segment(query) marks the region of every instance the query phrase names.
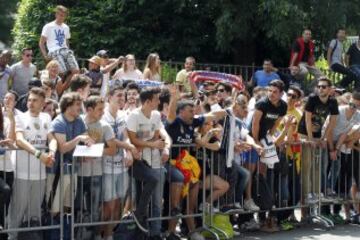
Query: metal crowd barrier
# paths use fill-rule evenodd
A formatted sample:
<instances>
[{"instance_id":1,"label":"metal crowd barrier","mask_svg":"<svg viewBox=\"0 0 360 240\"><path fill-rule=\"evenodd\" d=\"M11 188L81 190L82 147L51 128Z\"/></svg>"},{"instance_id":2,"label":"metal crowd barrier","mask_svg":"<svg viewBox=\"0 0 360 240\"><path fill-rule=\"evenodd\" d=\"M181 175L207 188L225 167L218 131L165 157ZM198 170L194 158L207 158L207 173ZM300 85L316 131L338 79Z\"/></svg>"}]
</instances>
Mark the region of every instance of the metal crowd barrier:
<instances>
[{"instance_id":1,"label":"metal crowd barrier","mask_svg":"<svg viewBox=\"0 0 360 240\"><path fill-rule=\"evenodd\" d=\"M265 179L269 186L274 200L274 208L256 211L258 215L266 213L275 215L279 212L290 211L292 214L294 209L311 209L307 217L314 222L322 224L328 228L334 227L334 223L322 215L322 209L331 205L360 203L357 199L349 199L349 192L355 178L358 182L360 173L359 154L354 151L347 155L339 153L339 162L328 160L327 150L318 146L314 147L307 142L292 143L299 146L301 158L299 163L294 161L289 154L285 154L289 145L278 149L278 154L287 171L282 172L276 165L274 169L268 169ZM121 212L112 212L106 219L103 210L104 202L103 193L98 189L103 187L102 171L95 181L94 175L97 161L103 162L103 159L92 160L81 158L73 158L73 163L64 163L61 157L59 203L59 221L54 221L55 215L45 222L44 217L49 210L42 200L36 203L34 208L40 209L34 214L30 214L30 208L25 209L21 222L12 226L11 214L8 214L6 204L0 206L2 210L0 235L27 232L46 232L57 229L60 239L66 239L69 230L72 239L87 239L101 233L105 226L113 226L127 222L121 219ZM216 206L220 209L227 205L235 205L239 201L243 207L245 191L236 197L238 183L244 179L238 178L235 185L229 183L229 190L224 195L214 200L214 176L218 176L230 183L230 172L225 168L226 155L191 145L174 145L171 149L186 150L201 162L201 186L199 190L199 203L193 213L188 214L191 200L189 194L185 198L181 198L180 203L186 203L182 208L182 214L175 216L171 215L172 201L170 185L171 175L171 170L164 175L160 175L160 181L167 185L166 194L163 194L164 188L160 187L161 204L159 213L155 217L151 213L154 207L151 201L148 221L152 223L157 221L161 223L161 232L168 231L165 223L176 219L177 224L191 218L198 220L196 231L210 233L214 239L220 239L221 230L216 227L213 222L213 216L220 214L214 210ZM123 201L128 200L128 210L132 211L136 208L137 198L141 196L141 192L135 191L132 182L134 172L129 168L128 172L130 181L122 188L127 189L127 194ZM71 173L70 192L71 209L64 210L64 175ZM18 165L17 150L0 149L0 155L4 152L11 152L14 164L15 178L12 189L16 189L21 181L16 181ZM10 209L13 205L12 201L26 199L26 206L31 205L31 197L35 197L30 189L21 195L21 199L13 199L18 195L13 191L10 200ZM241 219L244 214L252 214L256 212L241 209L227 210L225 214L234 215ZM88 164L91 173L88 179L81 179L81 168L84 172L83 164ZM49 192L49 184L46 192L45 179L41 181L34 179L27 182L36 181L43 184L41 196ZM30 177L36 166L30 166L30 156L28 155L27 177ZM1 163L2 169L7 169L6 167L11 161L6 157ZM4 180L9 180L11 172L3 172L0 177ZM261 167L257 160L254 174L258 175ZM313 202L305 201L309 195L313 193ZM240 166L246 169L243 158L240 158ZM210 187L205 187L206 177L209 177ZM337 195L330 196L328 189L332 189ZM43 168L39 165L39 173L43 173ZM253 184L257 191L259 182ZM65 174L63 170L67 168L71 170ZM202 212L198 208L200 203L203 207ZM163 165L160 171L167 172ZM324 201L328 196L332 199ZM117 177L114 172L111 177ZM120 206L122 211L125 206ZM206 198L210 200L207 204ZM116 185L110 188L115 189ZM341 165L346 163L346 167ZM137 186L141 188L141 183ZM68 223L66 217L70 219ZM207 216L210 221L206 221Z\"/></svg>"}]
</instances>

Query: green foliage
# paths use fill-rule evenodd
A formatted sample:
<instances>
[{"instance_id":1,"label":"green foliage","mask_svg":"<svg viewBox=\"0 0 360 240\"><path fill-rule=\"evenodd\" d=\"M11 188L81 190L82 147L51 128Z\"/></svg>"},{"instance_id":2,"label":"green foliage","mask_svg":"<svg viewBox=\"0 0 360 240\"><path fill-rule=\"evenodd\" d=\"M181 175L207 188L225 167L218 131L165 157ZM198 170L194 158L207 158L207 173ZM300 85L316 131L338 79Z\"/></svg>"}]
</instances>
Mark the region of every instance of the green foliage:
<instances>
[{"instance_id":1,"label":"green foliage","mask_svg":"<svg viewBox=\"0 0 360 240\"><path fill-rule=\"evenodd\" d=\"M10 32L13 26L14 20L14 16L13 16L16 10L16 6L18 2L18 0L0 0L0 28L0 41L4 42L5 44L9 44L11 39Z\"/></svg>"},{"instance_id":2,"label":"green foliage","mask_svg":"<svg viewBox=\"0 0 360 240\"><path fill-rule=\"evenodd\" d=\"M112 57L130 53L134 53L138 59L145 59L149 52L158 52L163 60L182 61L188 55L196 56L197 62L218 62L248 64L260 64L264 57L271 57L277 66L287 66L289 61L289 50L294 39L301 34L304 27L309 26L313 31L313 38L317 40L317 56L321 55L338 26L345 26L352 31L357 30L360 20L360 5L357 0L252 0L189 0L177 1L165 0L161 1L137 0L21 0L17 14L15 27L13 29L14 43L13 47L18 50L25 46L30 46L34 48L39 57L38 43L42 28L44 24L54 19L53 9L56 4L63 4L71 10L67 22L71 29L71 48L75 50L75 54L84 58L88 58L100 49L110 49Z\"/></svg>"},{"instance_id":3,"label":"green foliage","mask_svg":"<svg viewBox=\"0 0 360 240\"><path fill-rule=\"evenodd\" d=\"M163 64L162 66L161 73L161 78L164 82L168 83L172 83L175 82L176 78L176 75L178 71L177 68L170 66L172 65L167 64Z\"/></svg>"}]
</instances>

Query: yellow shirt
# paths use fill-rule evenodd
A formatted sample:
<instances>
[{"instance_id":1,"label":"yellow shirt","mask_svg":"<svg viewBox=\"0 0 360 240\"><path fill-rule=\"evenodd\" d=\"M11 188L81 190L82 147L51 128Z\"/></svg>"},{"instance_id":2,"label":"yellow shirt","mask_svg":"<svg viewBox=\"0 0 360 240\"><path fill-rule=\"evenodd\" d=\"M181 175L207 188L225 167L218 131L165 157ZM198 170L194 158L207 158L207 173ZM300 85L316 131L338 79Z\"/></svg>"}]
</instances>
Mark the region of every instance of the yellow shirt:
<instances>
[{"instance_id":1,"label":"yellow shirt","mask_svg":"<svg viewBox=\"0 0 360 240\"><path fill-rule=\"evenodd\" d=\"M300 172L301 164L300 166L301 158L301 153L297 152L299 151L299 148L294 145L288 145L286 148L286 154L288 159L290 160L294 160L295 162L297 173L301 173ZM295 134L297 133L298 125L302 116L301 112L298 109L294 108L292 109L287 111L287 112L286 116L293 115L296 119L297 123L296 130L292 133ZM282 124L280 124L278 128L279 132L280 131L283 129L284 125ZM299 140L299 136L298 138L294 140L297 141Z\"/></svg>"},{"instance_id":2,"label":"yellow shirt","mask_svg":"<svg viewBox=\"0 0 360 240\"><path fill-rule=\"evenodd\" d=\"M187 92L191 92L191 89L188 78L188 72L184 69L183 69L177 73L176 78L176 83L178 83L184 86L184 90Z\"/></svg>"}]
</instances>

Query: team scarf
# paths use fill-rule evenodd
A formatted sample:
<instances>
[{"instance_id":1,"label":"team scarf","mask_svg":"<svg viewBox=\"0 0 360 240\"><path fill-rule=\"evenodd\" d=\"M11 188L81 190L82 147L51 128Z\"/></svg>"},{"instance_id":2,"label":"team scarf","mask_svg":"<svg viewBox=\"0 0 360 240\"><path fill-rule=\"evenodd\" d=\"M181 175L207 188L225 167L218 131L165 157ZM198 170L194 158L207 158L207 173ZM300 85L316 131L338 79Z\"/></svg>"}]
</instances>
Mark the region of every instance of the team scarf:
<instances>
[{"instance_id":1,"label":"team scarf","mask_svg":"<svg viewBox=\"0 0 360 240\"><path fill-rule=\"evenodd\" d=\"M160 87L164 85L164 83L162 82L148 80L138 79L124 79L120 80L112 80L110 83L110 85L121 84L125 82L133 82L137 84L140 88L149 87Z\"/></svg>"},{"instance_id":2,"label":"team scarf","mask_svg":"<svg viewBox=\"0 0 360 240\"><path fill-rule=\"evenodd\" d=\"M190 78L194 83L207 81L218 82L227 83L231 85L241 91L245 88L244 86L242 77L240 76L229 74L216 72L210 71L193 71L190 76Z\"/></svg>"}]
</instances>

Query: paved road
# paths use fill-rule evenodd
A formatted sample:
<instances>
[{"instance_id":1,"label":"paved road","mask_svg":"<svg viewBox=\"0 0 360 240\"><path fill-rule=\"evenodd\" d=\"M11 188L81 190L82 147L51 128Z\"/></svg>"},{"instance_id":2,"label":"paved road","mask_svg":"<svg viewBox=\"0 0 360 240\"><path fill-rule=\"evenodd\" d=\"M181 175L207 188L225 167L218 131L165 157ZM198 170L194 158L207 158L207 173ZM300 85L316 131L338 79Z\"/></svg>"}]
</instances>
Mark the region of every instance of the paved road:
<instances>
[{"instance_id":1,"label":"paved road","mask_svg":"<svg viewBox=\"0 0 360 240\"><path fill-rule=\"evenodd\" d=\"M265 233L258 233L246 234L245 236L236 238L238 240L270 240L292 240L290 239L299 240L356 240L360 239L360 225L344 225L342 226L337 226L333 229L329 230L326 230L322 228L308 227L302 227L292 231L284 232L280 232L271 234Z\"/></svg>"}]
</instances>

